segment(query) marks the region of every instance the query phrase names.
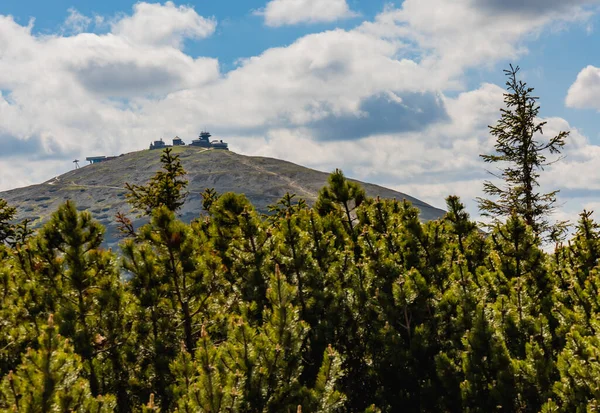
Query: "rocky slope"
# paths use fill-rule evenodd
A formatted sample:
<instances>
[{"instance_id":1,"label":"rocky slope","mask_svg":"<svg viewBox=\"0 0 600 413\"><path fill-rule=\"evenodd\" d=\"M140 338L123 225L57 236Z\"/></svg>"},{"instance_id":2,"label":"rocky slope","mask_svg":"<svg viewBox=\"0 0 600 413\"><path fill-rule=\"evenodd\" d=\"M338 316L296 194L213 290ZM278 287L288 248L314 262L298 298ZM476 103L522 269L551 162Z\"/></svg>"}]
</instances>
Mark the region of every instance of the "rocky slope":
<instances>
[{"instance_id":1,"label":"rocky slope","mask_svg":"<svg viewBox=\"0 0 600 413\"><path fill-rule=\"evenodd\" d=\"M111 160L73 170L43 183L0 193L0 197L17 207L19 219L30 218L36 227L44 222L57 207L66 200L74 200L79 210L89 210L95 218L107 227L107 241L109 245L116 242L115 214L119 211L129 213L131 217L135 217L126 201L124 183L145 184L160 167L160 151L144 150L123 155ZM229 192L244 193L260 212L267 212L267 206L277 201L287 192L294 193L311 203L316 200L319 189L325 185L329 174L307 168L288 162L272 158L243 156L230 151L215 150L190 147L175 147L173 152L179 154L183 166L188 173L189 195L181 212L182 220L189 221L201 213L201 194L205 188L214 187L218 193ZM408 195L379 186L360 182L368 195L386 198L407 199L420 209L422 220L438 219L445 212Z\"/></svg>"}]
</instances>

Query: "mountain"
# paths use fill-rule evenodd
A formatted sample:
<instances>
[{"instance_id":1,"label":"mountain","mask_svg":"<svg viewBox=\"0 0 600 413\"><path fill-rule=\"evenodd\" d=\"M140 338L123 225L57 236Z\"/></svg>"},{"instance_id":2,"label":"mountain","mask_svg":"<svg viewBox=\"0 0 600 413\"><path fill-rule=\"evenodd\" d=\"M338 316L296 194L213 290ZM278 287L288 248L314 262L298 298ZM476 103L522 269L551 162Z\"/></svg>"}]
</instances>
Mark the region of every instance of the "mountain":
<instances>
[{"instance_id":1,"label":"mountain","mask_svg":"<svg viewBox=\"0 0 600 413\"><path fill-rule=\"evenodd\" d=\"M124 183L145 184L161 166L159 150L145 150L130 153L102 162L78 168L43 183L0 193L0 197L18 209L18 220L29 218L35 227L41 225L57 207L66 200L74 200L79 210L87 210L107 228L106 240L109 245L117 242L115 215L119 211L127 213L139 226L144 220L136 218L126 201ZM319 189L326 185L329 174L273 158L244 156L228 151L185 146L173 148L173 153L178 154L183 166L188 173L189 193L186 203L181 211L181 219L189 221L201 213L201 194L205 188L214 188L219 193L231 192L244 193L260 212L267 212L267 206L276 202L287 192L294 193L311 204L316 200ZM406 199L419 209L423 220L438 219L445 212L408 195L379 186L360 182L368 195L386 198Z\"/></svg>"}]
</instances>

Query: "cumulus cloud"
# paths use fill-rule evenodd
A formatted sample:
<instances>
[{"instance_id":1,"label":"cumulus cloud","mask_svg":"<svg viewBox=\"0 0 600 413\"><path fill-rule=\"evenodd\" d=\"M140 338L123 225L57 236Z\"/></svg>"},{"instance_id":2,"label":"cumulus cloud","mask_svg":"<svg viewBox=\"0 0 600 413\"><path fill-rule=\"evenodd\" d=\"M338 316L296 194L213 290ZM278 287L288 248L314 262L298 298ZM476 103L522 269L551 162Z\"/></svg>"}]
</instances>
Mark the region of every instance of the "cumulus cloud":
<instances>
[{"instance_id":1,"label":"cumulus cloud","mask_svg":"<svg viewBox=\"0 0 600 413\"><path fill-rule=\"evenodd\" d=\"M91 25L92 19L80 13L74 8L70 8L68 11L68 16L63 24L61 28L64 34L78 34L83 32Z\"/></svg>"},{"instance_id":2,"label":"cumulus cloud","mask_svg":"<svg viewBox=\"0 0 600 413\"><path fill-rule=\"evenodd\" d=\"M306 126L311 128L313 136L320 140L351 140L378 135L422 130L436 122L447 120L447 113L442 101L434 93L408 93L400 96L390 91L388 92L371 96L361 101L357 113L349 113L342 115L332 114L322 119L310 123Z\"/></svg>"},{"instance_id":3,"label":"cumulus cloud","mask_svg":"<svg viewBox=\"0 0 600 413\"><path fill-rule=\"evenodd\" d=\"M120 19L112 25L112 33L136 44L150 46L169 46L177 48L181 48L184 38L199 39L207 37L214 33L216 26L214 19L209 19L198 15L194 9L186 6L176 6L171 0L163 4L138 3L133 6L134 12L132 16Z\"/></svg>"},{"instance_id":4,"label":"cumulus cloud","mask_svg":"<svg viewBox=\"0 0 600 413\"><path fill-rule=\"evenodd\" d=\"M164 116L171 117L181 116L181 107L193 113L209 127L217 127L234 131L265 131L270 128L299 127L333 116L361 116L361 102L370 97L391 91L401 91L405 93L434 92L440 84L431 78L429 73L411 60L395 58L401 44L385 41L357 31L334 30L302 37L288 47L270 49L259 55L243 61L240 66L218 80L201 88L189 89L170 94L165 102L148 101L143 104L153 110L166 109Z\"/></svg>"},{"instance_id":5,"label":"cumulus cloud","mask_svg":"<svg viewBox=\"0 0 600 413\"><path fill-rule=\"evenodd\" d=\"M315 23L330 22L345 18L356 17L358 14L352 11L345 0L271 0L264 9L257 11L255 14L264 16L265 25L274 27L304 23Z\"/></svg>"},{"instance_id":6,"label":"cumulus cloud","mask_svg":"<svg viewBox=\"0 0 600 413\"><path fill-rule=\"evenodd\" d=\"M592 108L600 111L600 68L590 65L589 65L579 73L575 81L571 86L568 91L566 99L566 105L575 108Z\"/></svg>"},{"instance_id":7,"label":"cumulus cloud","mask_svg":"<svg viewBox=\"0 0 600 413\"><path fill-rule=\"evenodd\" d=\"M491 66L500 59L514 59L527 52L524 41L536 37L551 24L583 21L591 15L586 5L599 2L598 0L582 1L573 0L561 2L555 1L534 1L537 5L534 14L525 13L526 2L514 0L506 3L499 0L405 0L399 8L389 7L372 22L365 22L360 29L364 32L391 39L396 38L412 44L422 56L422 63L431 67L438 71L439 75L449 78L463 72L464 68L482 65Z\"/></svg>"}]
</instances>

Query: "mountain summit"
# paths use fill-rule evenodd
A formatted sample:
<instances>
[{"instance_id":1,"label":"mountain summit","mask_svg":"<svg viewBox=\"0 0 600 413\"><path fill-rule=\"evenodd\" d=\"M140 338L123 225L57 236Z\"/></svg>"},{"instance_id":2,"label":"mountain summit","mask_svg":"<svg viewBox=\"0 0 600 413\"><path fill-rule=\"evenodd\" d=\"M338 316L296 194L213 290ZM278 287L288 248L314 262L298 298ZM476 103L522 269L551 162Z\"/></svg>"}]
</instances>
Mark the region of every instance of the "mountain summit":
<instances>
[{"instance_id":1,"label":"mountain summit","mask_svg":"<svg viewBox=\"0 0 600 413\"><path fill-rule=\"evenodd\" d=\"M162 151L144 150L119 156L103 162L85 166L71 171L43 183L0 193L0 197L18 209L18 219L31 219L34 226L40 226L59 205L67 200L74 200L79 210L87 210L107 228L106 240L109 245L117 241L115 214L120 211L128 214L133 219L136 215L126 201L124 183L145 185L161 166L160 159ZM287 192L294 193L311 204L317 199L319 189L326 185L329 174L273 158L244 156L230 151L181 146L173 148L173 153L179 155L181 162L187 173L189 195L180 213L181 219L188 222L200 215L202 202L201 193L207 188L214 188L219 193L232 192L245 194L260 212L267 212L267 206L275 203ZM406 199L419 209L423 220L438 219L445 211L433 207L411 196L376 185L360 182L368 196L387 198Z\"/></svg>"}]
</instances>

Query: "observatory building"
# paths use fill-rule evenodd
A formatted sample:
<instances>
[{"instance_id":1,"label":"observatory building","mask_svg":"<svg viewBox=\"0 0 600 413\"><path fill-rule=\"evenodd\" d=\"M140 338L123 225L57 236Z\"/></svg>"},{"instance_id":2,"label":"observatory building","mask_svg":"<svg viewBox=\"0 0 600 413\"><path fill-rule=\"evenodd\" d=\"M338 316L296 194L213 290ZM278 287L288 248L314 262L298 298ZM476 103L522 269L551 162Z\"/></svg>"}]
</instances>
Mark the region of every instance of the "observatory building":
<instances>
[{"instance_id":1,"label":"observatory building","mask_svg":"<svg viewBox=\"0 0 600 413\"><path fill-rule=\"evenodd\" d=\"M162 139L157 140L150 144L149 150L159 149L162 149L167 147L167 145L165 143Z\"/></svg>"},{"instance_id":2,"label":"observatory building","mask_svg":"<svg viewBox=\"0 0 600 413\"><path fill-rule=\"evenodd\" d=\"M173 139L173 145L167 145L162 139L162 138L151 143L149 149L151 150L158 149L162 149L173 146L184 146L185 144L182 140L182 139L177 136Z\"/></svg>"},{"instance_id":3,"label":"observatory building","mask_svg":"<svg viewBox=\"0 0 600 413\"><path fill-rule=\"evenodd\" d=\"M94 156L90 157L86 157L86 162L87 160L90 164L94 164L103 162L111 160L117 158L117 156Z\"/></svg>"},{"instance_id":4,"label":"observatory building","mask_svg":"<svg viewBox=\"0 0 600 413\"><path fill-rule=\"evenodd\" d=\"M228 150L228 144L220 140L215 140L211 141L210 138L212 135L206 131L202 131L198 139L194 139L189 146L201 147L202 148L210 148L217 149ZM185 144L182 139L177 136L173 138L172 145L168 145L164 142L162 138L151 143L149 147L150 150L161 149L173 146L184 146Z\"/></svg>"},{"instance_id":5,"label":"observatory building","mask_svg":"<svg viewBox=\"0 0 600 413\"><path fill-rule=\"evenodd\" d=\"M228 150L228 144L220 140L216 140L210 141L211 134L207 131L201 131L199 138L192 141L191 146L195 146L199 147L208 148Z\"/></svg>"}]
</instances>

